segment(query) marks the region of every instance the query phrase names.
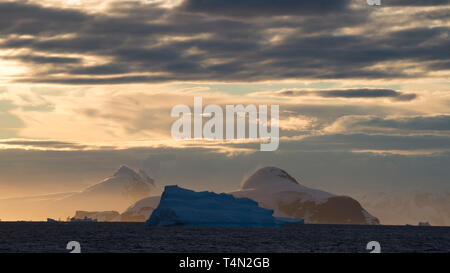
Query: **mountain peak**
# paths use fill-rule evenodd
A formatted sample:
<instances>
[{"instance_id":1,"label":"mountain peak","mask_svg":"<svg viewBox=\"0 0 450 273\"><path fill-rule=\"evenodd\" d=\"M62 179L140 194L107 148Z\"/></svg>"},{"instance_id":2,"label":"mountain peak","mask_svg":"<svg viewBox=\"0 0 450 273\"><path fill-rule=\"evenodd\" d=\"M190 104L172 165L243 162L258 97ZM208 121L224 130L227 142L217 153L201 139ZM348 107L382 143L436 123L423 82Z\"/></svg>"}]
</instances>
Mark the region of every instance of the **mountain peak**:
<instances>
[{"instance_id":1,"label":"mountain peak","mask_svg":"<svg viewBox=\"0 0 450 273\"><path fill-rule=\"evenodd\" d=\"M105 179L101 182L86 188L82 193L86 194L102 196L102 197L109 196L112 198L116 198L119 196L136 201L145 197L149 196L154 186L154 182L145 172L141 171L138 173L129 167L124 165L122 165L114 174L113 176Z\"/></svg>"},{"instance_id":2,"label":"mountain peak","mask_svg":"<svg viewBox=\"0 0 450 273\"><path fill-rule=\"evenodd\" d=\"M260 172L266 175L276 176L279 177L284 178L295 184L299 184L295 178L290 175L285 171L279 168L275 167L272 167L268 166L270 167L265 167L258 170L256 173Z\"/></svg>"},{"instance_id":3,"label":"mountain peak","mask_svg":"<svg viewBox=\"0 0 450 273\"><path fill-rule=\"evenodd\" d=\"M114 174L113 176L122 176L126 175L129 176L138 176L138 174L132 169L125 165L122 165Z\"/></svg>"},{"instance_id":4,"label":"mountain peak","mask_svg":"<svg viewBox=\"0 0 450 273\"><path fill-rule=\"evenodd\" d=\"M285 171L279 168L275 167L265 167L258 170L245 181L242 186L243 189L248 189L252 188L256 189L261 188L283 188L283 186L299 185L296 179L290 175Z\"/></svg>"}]
</instances>

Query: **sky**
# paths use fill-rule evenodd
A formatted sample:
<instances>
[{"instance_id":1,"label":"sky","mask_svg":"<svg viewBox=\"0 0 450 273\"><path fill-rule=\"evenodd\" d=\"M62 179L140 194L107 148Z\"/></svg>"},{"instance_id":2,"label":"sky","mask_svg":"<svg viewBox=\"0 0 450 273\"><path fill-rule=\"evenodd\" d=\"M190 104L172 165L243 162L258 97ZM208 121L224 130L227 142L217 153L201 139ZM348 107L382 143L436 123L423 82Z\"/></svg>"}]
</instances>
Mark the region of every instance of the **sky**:
<instances>
[{"instance_id":1,"label":"sky","mask_svg":"<svg viewBox=\"0 0 450 273\"><path fill-rule=\"evenodd\" d=\"M101 1L97 0L22 0L18 1L0 1L0 198L80 190L109 176L122 164L146 169L159 185L178 184L194 189L229 191L239 188L243 179L258 168L270 165L283 168L305 185L341 194L368 193L382 190L419 188L424 191L450 192L450 19L450 0L382 0L382 6L368 6L365 0L238 0ZM179 104L193 105L194 96L202 96L204 104L280 105L280 146L276 152L260 152L258 142L176 141L170 135L171 124L177 119L170 116L171 108Z\"/></svg>"}]
</instances>

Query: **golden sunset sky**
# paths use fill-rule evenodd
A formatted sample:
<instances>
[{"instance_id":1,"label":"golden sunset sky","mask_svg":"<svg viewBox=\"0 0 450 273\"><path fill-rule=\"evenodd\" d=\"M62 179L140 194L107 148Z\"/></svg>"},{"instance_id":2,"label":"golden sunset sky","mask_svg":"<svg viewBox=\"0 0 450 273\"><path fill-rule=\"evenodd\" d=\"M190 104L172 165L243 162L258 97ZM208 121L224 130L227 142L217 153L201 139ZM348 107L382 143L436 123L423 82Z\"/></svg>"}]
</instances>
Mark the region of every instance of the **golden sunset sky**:
<instances>
[{"instance_id":1,"label":"golden sunset sky","mask_svg":"<svg viewBox=\"0 0 450 273\"><path fill-rule=\"evenodd\" d=\"M368 6L365 0L322 1L192 0L154 1L78 0L0 1L0 198L79 190L108 176L121 164L147 168L159 184L182 184L191 188L226 191L238 188L243 177L261 166L274 165L285 169L306 185L340 193L367 192L390 188L418 188L430 191L449 191L450 166L450 3L445 0L419 1L385 0L380 7ZM259 152L259 143L239 143L176 141L169 135L173 119L169 111L177 104L192 105L194 96L203 96L203 104L275 104L280 105L280 147L277 152Z\"/></svg>"}]
</instances>

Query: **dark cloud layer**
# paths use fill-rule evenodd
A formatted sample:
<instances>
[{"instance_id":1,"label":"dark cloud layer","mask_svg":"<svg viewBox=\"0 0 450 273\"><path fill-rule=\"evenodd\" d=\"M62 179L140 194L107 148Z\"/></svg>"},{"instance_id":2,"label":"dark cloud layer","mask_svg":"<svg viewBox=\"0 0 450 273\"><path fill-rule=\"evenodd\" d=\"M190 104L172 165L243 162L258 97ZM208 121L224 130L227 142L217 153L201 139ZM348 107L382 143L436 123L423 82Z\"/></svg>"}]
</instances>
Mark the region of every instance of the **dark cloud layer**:
<instances>
[{"instance_id":1,"label":"dark cloud layer","mask_svg":"<svg viewBox=\"0 0 450 273\"><path fill-rule=\"evenodd\" d=\"M450 131L450 115L438 115L434 116L423 116L401 117L385 117L387 118L372 116L355 116L345 117L340 120L340 125L344 126L348 131L353 130L357 130L363 128L383 130L390 129L403 130L412 132L417 131L439 131L443 132Z\"/></svg>"},{"instance_id":2,"label":"dark cloud layer","mask_svg":"<svg viewBox=\"0 0 450 273\"><path fill-rule=\"evenodd\" d=\"M317 0L313 1L305 0L227 0L187 0L183 3L182 8L188 11L201 12L208 14L212 14L232 16L259 16L288 15L303 15L341 11L347 8L351 0Z\"/></svg>"},{"instance_id":3,"label":"dark cloud layer","mask_svg":"<svg viewBox=\"0 0 450 273\"><path fill-rule=\"evenodd\" d=\"M409 101L415 99L418 95L411 93L405 93L389 89L376 89L365 88L361 89L347 89L325 90L285 90L273 92L269 92L259 93L262 95L266 95L280 97L296 97L312 95L320 97L329 98L365 98L369 99L374 98L390 98L396 101Z\"/></svg>"},{"instance_id":4,"label":"dark cloud layer","mask_svg":"<svg viewBox=\"0 0 450 273\"><path fill-rule=\"evenodd\" d=\"M391 6L435 6L446 5L450 4L450 0L382 0L382 5Z\"/></svg>"},{"instance_id":5,"label":"dark cloud layer","mask_svg":"<svg viewBox=\"0 0 450 273\"><path fill-rule=\"evenodd\" d=\"M44 7L37 5L27 4L27 1L21 2L6 2L0 3L0 34L15 34L44 35L44 36L57 34L59 33L76 31L80 25L88 19L88 16L81 12L70 10L54 8Z\"/></svg>"},{"instance_id":6,"label":"dark cloud layer","mask_svg":"<svg viewBox=\"0 0 450 273\"><path fill-rule=\"evenodd\" d=\"M399 187L408 188L418 186L428 189L448 189L450 154L443 149L450 149L449 137L415 136L388 136L384 135L374 136L357 134L309 137L302 141L283 142L280 146L281 152L276 154L261 152L236 154L231 156L212 150L200 148L151 148L116 150L70 151L2 150L0 160L0 184L9 183L21 188L23 192L31 188L36 193L35 186L39 185L39 192L44 193L55 192L55 188L67 190L76 190L97 182L111 175L121 164L127 164L133 167L147 169L158 185L176 184L193 189L221 191L230 191L239 188L242 179L258 168L266 166L277 166L283 168L305 185L330 191L337 190L342 193L354 188L359 188L367 191L371 188ZM427 155L408 155L388 154L378 155L371 153L352 153L352 149L375 150L388 150L392 149L410 151L425 149L442 149L442 153Z\"/></svg>"},{"instance_id":7,"label":"dark cloud layer","mask_svg":"<svg viewBox=\"0 0 450 273\"><path fill-rule=\"evenodd\" d=\"M389 135L381 134L377 135L361 134L333 134L309 137L299 142L290 142L285 145L284 149L292 149L324 151L338 151L361 150L377 150L381 151L400 150L405 151L430 150L439 149L444 152L450 150L450 138L446 136L420 135L407 136L397 135Z\"/></svg>"},{"instance_id":8,"label":"dark cloud layer","mask_svg":"<svg viewBox=\"0 0 450 273\"><path fill-rule=\"evenodd\" d=\"M33 63L38 64L71 64L80 63L81 59L80 58L60 57L37 56L38 55L17 55L13 57L6 57L5 59L19 60L23 62Z\"/></svg>"},{"instance_id":9,"label":"dark cloud layer","mask_svg":"<svg viewBox=\"0 0 450 273\"><path fill-rule=\"evenodd\" d=\"M18 77L14 81L74 84L114 84L138 82L197 81L252 81L293 79L340 79L357 78L362 79L425 77L431 72L448 70L450 42L448 38L449 28L445 26L411 28L400 30L384 29L378 33L342 34L340 30L373 25L371 18L373 8L352 9L348 1L284 1L283 5L276 1L211 1L187 0L178 8L164 9L153 4L145 4L132 1L111 7L106 13L86 13L78 10L50 8L23 2L12 2L0 3L0 49L29 49L33 54L11 56L32 67L35 74ZM380 63L406 61L421 71L409 73L410 67L394 66L380 66ZM103 60L95 64L85 62L87 57L94 57ZM425 18L428 11L416 15ZM218 13L237 15L243 16L222 16ZM80 56L67 58L68 53ZM246 13L261 15L254 17ZM46 64L43 68L35 64ZM407 20L416 21L413 16Z\"/></svg>"}]
</instances>

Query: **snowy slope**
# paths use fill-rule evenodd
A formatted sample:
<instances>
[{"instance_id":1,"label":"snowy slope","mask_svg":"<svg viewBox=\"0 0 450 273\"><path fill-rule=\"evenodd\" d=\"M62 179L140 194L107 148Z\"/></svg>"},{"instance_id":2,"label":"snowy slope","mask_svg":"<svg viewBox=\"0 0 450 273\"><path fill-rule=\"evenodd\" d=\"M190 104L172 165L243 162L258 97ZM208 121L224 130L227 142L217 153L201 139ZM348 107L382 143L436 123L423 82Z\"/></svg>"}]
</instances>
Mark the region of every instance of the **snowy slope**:
<instances>
[{"instance_id":1,"label":"snowy slope","mask_svg":"<svg viewBox=\"0 0 450 273\"><path fill-rule=\"evenodd\" d=\"M140 200L131 206L124 212L121 215L121 221L128 222L145 222L150 216L153 211L158 205L160 201L161 196L150 196L152 197L147 197Z\"/></svg>"},{"instance_id":2,"label":"snowy slope","mask_svg":"<svg viewBox=\"0 0 450 273\"><path fill-rule=\"evenodd\" d=\"M318 190L309 188L305 186L299 184L296 179L291 176L283 170L275 167L266 167L258 170L243 183L242 188L244 190L252 189L253 190L258 190L268 192L284 191L295 192L299 192L303 193L313 200L318 201L323 200L334 195L332 194Z\"/></svg>"},{"instance_id":3,"label":"snowy slope","mask_svg":"<svg viewBox=\"0 0 450 273\"><path fill-rule=\"evenodd\" d=\"M67 209L72 208L72 214L75 210L96 211L110 211L108 210L122 211L135 202L150 195L155 189L154 181L146 174L142 171L137 172L126 166L121 166L113 175L94 185L87 188L83 191L61 199L54 202L54 205L60 206Z\"/></svg>"},{"instance_id":4,"label":"snowy slope","mask_svg":"<svg viewBox=\"0 0 450 273\"><path fill-rule=\"evenodd\" d=\"M235 196L240 197L247 197L256 201L263 207L274 210L276 217L285 217L304 218L307 223L348 224L379 224L378 219L369 214L357 201L350 197L343 196L339 196L319 190L309 188L299 184L296 180L286 172L276 167L266 167L257 171L244 182L241 190L231 193Z\"/></svg>"},{"instance_id":5,"label":"snowy slope","mask_svg":"<svg viewBox=\"0 0 450 273\"><path fill-rule=\"evenodd\" d=\"M154 181L143 171L139 169L139 173L138 173L128 167L123 165L116 171L112 177L107 178L101 182L85 189L81 194L91 194L114 195L121 195L134 201L138 200L146 196L148 196L154 187Z\"/></svg>"},{"instance_id":6,"label":"snowy slope","mask_svg":"<svg viewBox=\"0 0 450 273\"><path fill-rule=\"evenodd\" d=\"M247 198L236 198L229 194L218 194L211 192L197 192L181 188L177 186L166 186L158 206L153 212L147 222L148 225L155 226L171 226L175 225L192 226L231 227L278 227L283 224L272 216L273 211L262 208L258 206L257 202Z\"/></svg>"}]
</instances>

